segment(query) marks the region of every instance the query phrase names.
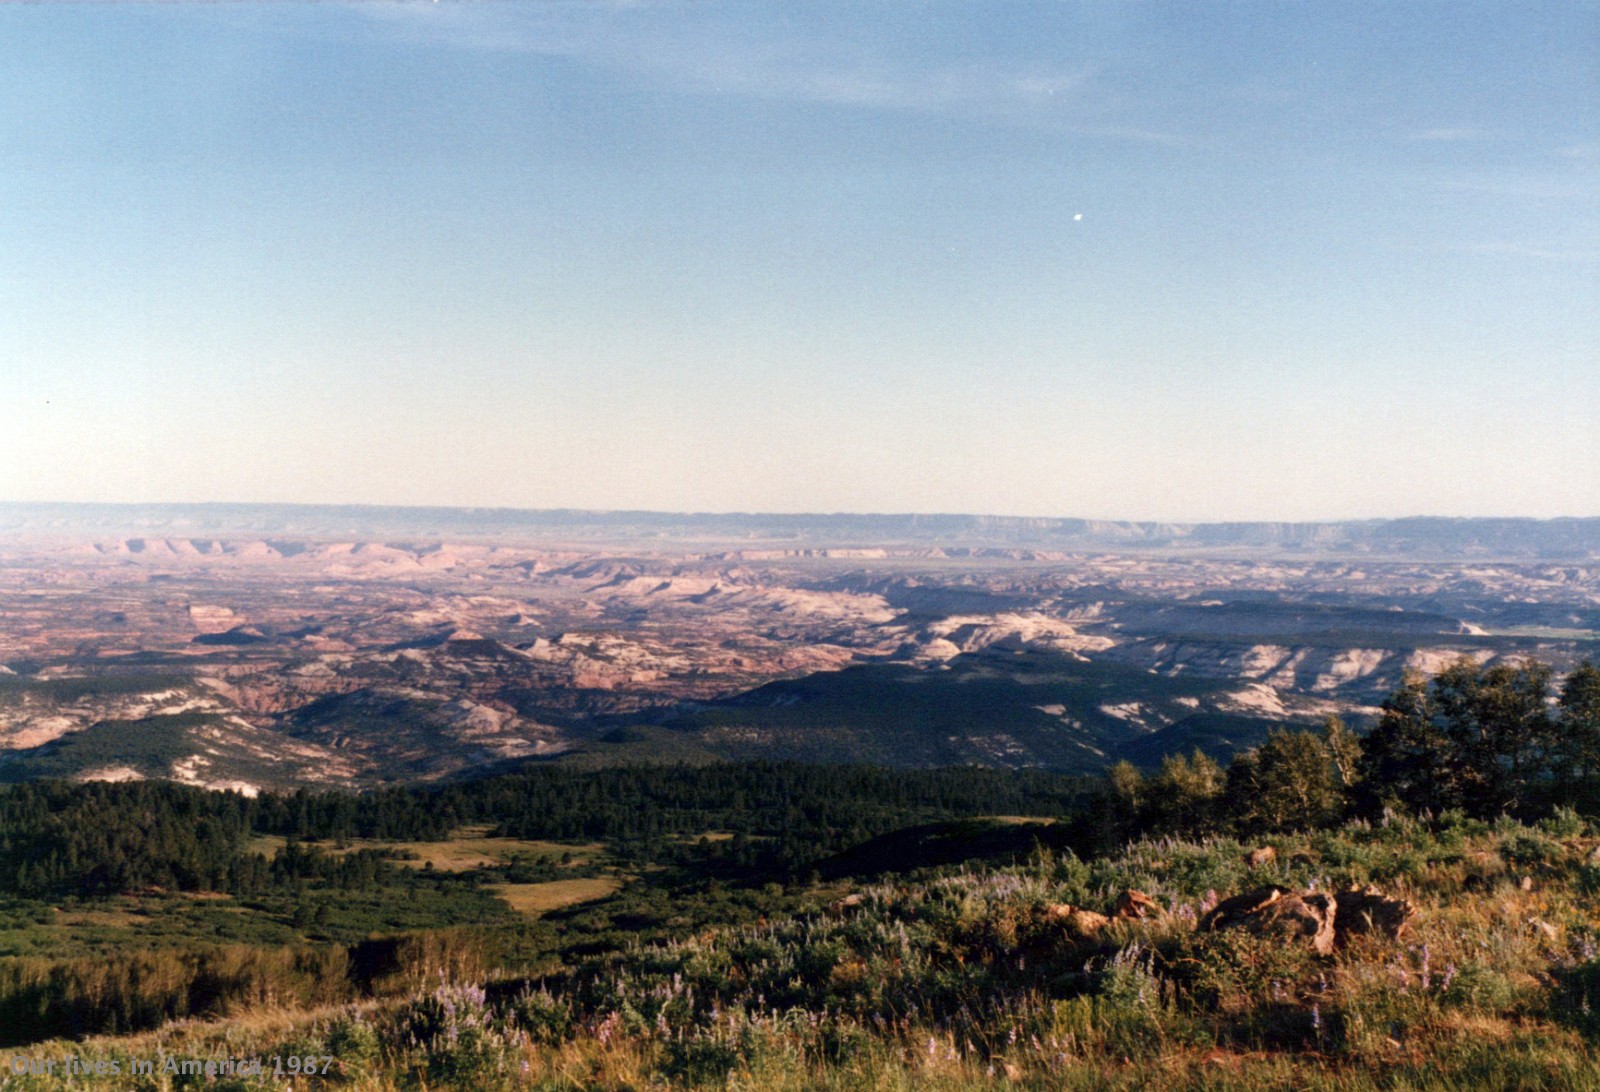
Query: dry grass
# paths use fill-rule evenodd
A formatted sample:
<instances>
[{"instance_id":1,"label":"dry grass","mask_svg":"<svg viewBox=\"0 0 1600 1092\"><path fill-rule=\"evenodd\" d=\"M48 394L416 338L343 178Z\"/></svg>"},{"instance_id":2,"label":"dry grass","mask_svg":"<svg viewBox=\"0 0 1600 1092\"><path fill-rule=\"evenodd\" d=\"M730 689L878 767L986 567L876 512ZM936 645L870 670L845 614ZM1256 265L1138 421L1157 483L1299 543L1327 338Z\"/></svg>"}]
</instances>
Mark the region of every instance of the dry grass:
<instances>
[{"instance_id":1,"label":"dry grass","mask_svg":"<svg viewBox=\"0 0 1600 1092\"><path fill-rule=\"evenodd\" d=\"M421 869L430 864L435 870L457 872L506 864L516 855L556 858L569 853L574 864L587 864L605 851L600 843L569 845L547 841L488 837L489 826L469 826L456 829L447 841L437 842L352 839L346 845L337 847L327 842L314 843L320 848L333 854L343 854L366 849L404 854L396 863ZM287 840L280 836L271 835L253 838L246 849L271 858L285 846Z\"/></svg>"},{"instance_id":2,"label":"dry grass","mask_svg":"<svg viewBox=\"0 0 1600 1092\"><path fill-rule=\"evenodd\" d=\"M621 888L622 882L618 877L602 877L561 880L538 883L493 885L490 889L519 913L536 914L611 895Z\"/></svg>"},{"instance_id":3,"label":"dry grass","mask_svg":"<svg viewBox=\"0 0 1600 1092\"><path fill-rule=\"evenodd\" d=\"M133 909L104 909L63 911L58 910L51 920L51 925L72 928L94 927L103 928L135 928L149 923L149 916Z\"/></svg>"}]
</instances>

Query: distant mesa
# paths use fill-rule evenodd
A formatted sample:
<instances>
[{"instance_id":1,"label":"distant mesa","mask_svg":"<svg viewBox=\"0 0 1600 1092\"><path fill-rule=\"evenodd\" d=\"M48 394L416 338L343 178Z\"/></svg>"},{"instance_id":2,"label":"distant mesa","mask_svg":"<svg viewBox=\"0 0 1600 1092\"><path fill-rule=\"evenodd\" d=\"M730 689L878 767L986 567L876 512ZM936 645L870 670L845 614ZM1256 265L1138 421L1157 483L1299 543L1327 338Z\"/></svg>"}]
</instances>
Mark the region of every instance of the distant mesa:
<instances>
[{"instance_id":1,"label":"distant mesa","mask_svg":"<svg viewBox=\"0 0 1600 1092\"><path fill-rule=\"evenodd\" d=\"M250 560L344 553L351 559L407 567L450 567L458 562L456 551L481 542L637 542L646 553L689 542L720 550L731 561L790 557L833 558L1006 556L1044 560L1057 551L1173 551L1416 558L1600 559L1600 518L1415 518L1319 522L1172 523L950 514L820 514L692 513L474 508L220 504L157 505L0 503L0 533L116 539L101 552L136 558L223 555ZM592 574L601 581L614 579L620 570Z\"/></svg>"},{"instance_id":2,"label":"distant mesa","mask_svg":"<svg viewBox=\"0 0 1600 1092\"><path fill-rule=\"evenodd\" d=\"M232 609L224 606L192 604L187 610L193 626L203 634L212 634L224 632L238 624L239 618Z\"/></svg>"}]
</instances>

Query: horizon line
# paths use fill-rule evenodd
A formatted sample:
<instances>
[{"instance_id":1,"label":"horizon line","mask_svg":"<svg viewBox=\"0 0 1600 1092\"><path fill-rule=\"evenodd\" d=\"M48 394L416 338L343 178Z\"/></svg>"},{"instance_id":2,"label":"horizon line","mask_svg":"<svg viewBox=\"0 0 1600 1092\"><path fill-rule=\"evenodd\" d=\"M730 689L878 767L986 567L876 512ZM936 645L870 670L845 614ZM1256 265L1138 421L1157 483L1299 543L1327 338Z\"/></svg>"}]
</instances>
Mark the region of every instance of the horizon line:
<instances>
[{"instance_id":1,"label":"horizon line","mask_svg":"<svg viewBox=\"0 0 1600 1092\"><path fill-rule=\"evenodd\" d=\"M693 510L638 508L537 507L506 505L298 501L127 501L28 500L0 499L0 508L201 509L286 509L394 511L547 515L583 515L603 517L763 518L956 519L1067 522L1188 527L1259 525L1311 526L1420 522L1505 522L1548 523L1600 521L1600 514L1583 516L1475 515L1451 515L1416 513L1404 516L1364 516L1303 519L1175 519L948 511L749 510L745 509Z\"/></svg>"}]
</instances>

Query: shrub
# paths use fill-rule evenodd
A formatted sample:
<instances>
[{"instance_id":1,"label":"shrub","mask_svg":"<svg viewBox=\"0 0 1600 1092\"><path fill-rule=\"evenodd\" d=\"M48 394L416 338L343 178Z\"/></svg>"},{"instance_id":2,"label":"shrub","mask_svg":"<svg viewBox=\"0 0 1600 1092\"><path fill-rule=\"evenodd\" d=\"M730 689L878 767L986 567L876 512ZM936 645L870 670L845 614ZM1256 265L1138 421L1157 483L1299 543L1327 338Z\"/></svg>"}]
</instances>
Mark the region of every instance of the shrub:
<instances>
[{"instance_id":1,"label":"shrub","mask_svg":"<svg viewBox=\"0 0 1600 1092\"><path fill-rule=\"evenodd\" d=\"M1515 1004L1516 992L1510 980L1500 972L1478 963L1463 964L1452 976L1447 969L1448 983L1442 990L1441 999L1448 1005L1491 1013L1505 1012Z\"/></svg>"},{"instance_id":2,"label":"shrub","mask_svg":"<svg viewBox=\"0 0 1600 1092\"><path fill-rule=\"evenodd\" d=\"M507 1015L533 1042L553 1045L564 1041L571 1035L576 1023L570 998L559 998L543 987L537 990L527 989L517 995L509 1005Z\"/></svg>"},{"instance_id":3,"label":"shrub","mask_svg":"<svg viewBox=\"0 0 1600 1092\"><path fill-rule=\"evenodd\" d=\"M1093 1010L1100 1033L1108 1047L1119 1055L1134 1056L1159 1049L1164 1033L1163 983L1156 973L1152 954L1136 943L1119 951L1101 966L1093 984Z\"/></svg>"},{"instance_id":4,"label":"shrub","mask_svg":"<svg viewBox=\"0 0 1600 1092\"><path fill-rule=\"evenodd\" d=\"M1600 959L1593 959L1564 970L1558 977L1558 988L1552 998L1551 1009L1557 1018L1582 1031L1591 1038L1600 1037Z\"/></svg>"},{"instance_id":5,"label":"shrub","mask_svg":"<svg viewBox=\"0 0 1600 1092\"><path fill-rule=\"evenodd\" d=\"M427 1078L453 1087L491 1088L507 1083L511 1070L512 1043L496 1028L482 988L445 984L430 993L413 999L399 1014L399 1025L405 1040L420 1052Z\"/></svg>"},{"instance_id":6,"label":"shrub","mask_svg":"<svg viewBox=\"0 0 1600 1092\"><path fill-rule=\"evenodd\" d=\"M1500 853L1510 865L1521 868L1534 868L1555 863L1564 855L1564 848L1558 843L1529 830L1521 829L1502 841Z\"/></svg>"},{"instance_id":7,"label":"shrub","mask_svg":"<svg viewBox=\"0 0 1600 1092\"><path fill-rule=\"evenodd\" d=\"M1539 830L1545 834L1555 838L1574 838L1584 836L1590 832L1590 824L1575 809L1568 807L1556 807L1550 816L1542 820L1538 825Z\"/></svg>"},{"instance_id":8,"label":"shrub","mask_svg":"<svg viewBox=\"0 0 1600 1092\"><path fill-rule=\"evenodd\" d=\"M336 1019L330 1026L325 1037L326 1047L325 1053L333 1056L340 1071L349 1078L370 1073L382 1054L381 1040L377 1029L354 1014Z\"/></svg>"}]
</instances>

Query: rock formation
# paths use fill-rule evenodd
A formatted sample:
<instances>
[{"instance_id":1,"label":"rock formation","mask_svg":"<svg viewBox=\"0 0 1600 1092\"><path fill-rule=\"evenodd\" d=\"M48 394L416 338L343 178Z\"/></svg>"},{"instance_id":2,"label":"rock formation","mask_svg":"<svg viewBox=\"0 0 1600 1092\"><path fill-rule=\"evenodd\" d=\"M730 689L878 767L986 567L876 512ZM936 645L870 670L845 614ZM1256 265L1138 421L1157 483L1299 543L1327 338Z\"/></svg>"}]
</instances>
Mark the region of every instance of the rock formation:
<instances>
[{"instance_id":1,"label":"rock formation","mask_svg":"<svg viewBox=\"0 0 1600 1092\"><path fill-rule=\"evenodd\" d=\"M1198 929L1202 932L1242 929L1255 935L1305 944L1319 955L1331 955L1335 948L1335 922L1337 906L1332 896L1318 892L1294 893L1280 887L1273 886L1245 893L1223 901L1199 921Z\"/></svg>"}]
</instances>

